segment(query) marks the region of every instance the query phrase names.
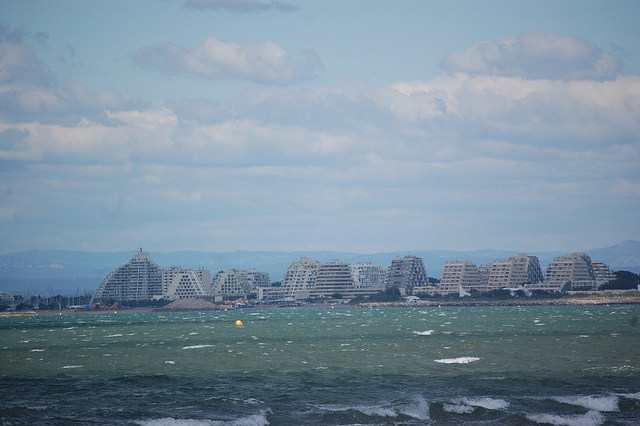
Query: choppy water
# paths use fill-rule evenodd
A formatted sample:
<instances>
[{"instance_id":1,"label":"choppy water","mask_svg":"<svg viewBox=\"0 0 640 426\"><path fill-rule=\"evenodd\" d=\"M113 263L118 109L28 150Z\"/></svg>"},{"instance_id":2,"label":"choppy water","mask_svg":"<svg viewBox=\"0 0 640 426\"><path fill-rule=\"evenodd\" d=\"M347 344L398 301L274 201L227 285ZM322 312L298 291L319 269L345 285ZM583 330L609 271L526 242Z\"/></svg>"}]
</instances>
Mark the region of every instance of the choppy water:
<instances>
[{"instance_id":1,"label":"choppy water","mask_svg":"<svg viewBox=\"0 0 640 426\"><path fill-rule=\"evenodd\" d=\"M640 306L560 307L479 307L356 309L290 309L187 313L130 313L0 318L0 421L4 424L87 424L198 425L445 424L542 424L565 425L640 424ZM243 320L243 327L234 326L237 319Z\"/></svg>"}]
</instances>

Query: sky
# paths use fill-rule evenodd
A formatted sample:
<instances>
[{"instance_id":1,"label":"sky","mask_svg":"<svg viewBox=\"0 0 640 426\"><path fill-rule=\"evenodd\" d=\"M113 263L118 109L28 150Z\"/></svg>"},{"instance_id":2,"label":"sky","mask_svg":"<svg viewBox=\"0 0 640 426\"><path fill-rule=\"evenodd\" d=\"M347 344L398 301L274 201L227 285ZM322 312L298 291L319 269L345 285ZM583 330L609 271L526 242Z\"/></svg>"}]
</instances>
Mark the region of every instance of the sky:
<instances>
[{"instance_id":1,"label":"sky","mask_svg":"<svg viewBox=\"0 0 640 426\"><path fill-rule=\"evenodd\" d=\"M53 249L107 252L143 249L150 251L343 251L367 254L388 251L501 249L519 252L584 251L640 238L640 1L631 1L327 0L104 0L0 0L0 253Z\"/></svg>"}]
</instances>

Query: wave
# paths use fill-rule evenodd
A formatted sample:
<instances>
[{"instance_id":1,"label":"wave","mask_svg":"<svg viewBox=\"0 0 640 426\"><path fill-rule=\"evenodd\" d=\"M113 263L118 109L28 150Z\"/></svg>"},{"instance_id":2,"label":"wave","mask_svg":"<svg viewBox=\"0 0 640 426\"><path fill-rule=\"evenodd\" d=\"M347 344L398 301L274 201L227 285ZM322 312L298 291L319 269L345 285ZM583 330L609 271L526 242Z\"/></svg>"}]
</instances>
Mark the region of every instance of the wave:
<instances>
[{"instance_id":1,"label":"wave","mask_svg":"<svg viewBox=\"0 0 640 426\"><path fill-rule=\"evenodd\" d=\"M216 345L208 345L202 344L204 345L200 345L186 346L181 348L185 350L188 349L198 349L210 347L214 347Z\"/></svg>"},{"instance_id":2,"label":"wave","mask_svg":"<svg viewBox=\"0 0 640 426\"><path fill-rule=\"evenodd\" d=\"M450 412L458 414L465 414L472 413L476 408L472 406L467 405L455 404L445 404L447 403L443 404L443 410L447 412Z\"/></svg>"},{"instance_id":3,"label":"wave","mask_svg":"<svg viewBox=\"0 0 640 426\"><path fill-rule=\"evenodd\" d=\"M270 424L266 417L265 413L261 413L240 418L240 419L225 421L204 420L188 419L176 419L169 417L160 419L142 420L136 421L133 423L142 426L265 426Z\"/></svg>"},{"instance_id":4,"label":"wave","mask_svg":"<svg viewBox=\"0 0 640 426\"><path fill-rule=\"evenodd\" d=\"M457 357L459 358L439 359L434 360L435 362L447 364L464 364L476 361L477 361L481 358L475 357Z\"/></svg>"},{"instance_id":5,"label":"wave","mask_svg":"<svg viewBox=\"0 0 640 426\"><path fill-rule=\"evenodd\" d=\"M487 397L475 398L464 397L460 399L455 401L454 402L463 404L467 406L474 407L479 407L484 408L490 410L503 410L510 406L510 403L502 399L496 399Z\"/></svg>"},{"instance_id":6,"label":"wave","mask_svg":"<svg viewBox=\"0 0 640 426\"><path fill-rule=\"evenodd\" d=\"M424 331L413 331L413 334L419 335L423 335L427 336L433 334L434 330L428 330Z\"/></svg>"},{"instance_id":7,"label":"wave","mask_svg":"<svg viewBox=\"0 0 640 426\"><path fill-rule=\"evenodd\" d=\"M430 405L423 397L419 396L412 402L394 405L388 403L377 405L336 406L328 405L318 406L322 411L339 412L343 412L356 411L371 417L376 417L395 418L401 415L407 416L419 420L430 420Z\"/></svg>"},{"instance_id":8,"label":"wave","mask_svg":"<svg viewBox=\"0 0 640 426\"><path fill-rule=\"evenodd\" d=\"M529 414L525 417L531 421L541 424L547 424L563 426L596 426L604 424L605 420L604 415L597 411L592 410L583 415L568 415L538 414Z\"/></svg>"},{"instance_id":9,"label":"wave","mask_svg":"<svg viewBox=\"0 0 640 426\"><path fill-rule=\"evenodd\" d=\"M618 396L610 396L597 397L593 396L579 396L557 397L552 398L556 401L567 404L581 406L590 410L603 411L619 411L618 402Z\"/></svg>"}]
</instances>

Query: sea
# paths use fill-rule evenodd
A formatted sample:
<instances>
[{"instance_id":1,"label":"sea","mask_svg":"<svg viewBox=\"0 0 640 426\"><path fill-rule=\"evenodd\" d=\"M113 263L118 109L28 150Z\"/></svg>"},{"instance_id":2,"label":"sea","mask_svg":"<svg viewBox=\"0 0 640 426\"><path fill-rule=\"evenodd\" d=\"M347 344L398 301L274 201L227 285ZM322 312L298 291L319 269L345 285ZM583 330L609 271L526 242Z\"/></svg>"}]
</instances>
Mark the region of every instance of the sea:
<instances>
[{"instance_id":1,"label":"sea","mask_svg":"<svg viewBox=\"0 0 640 426\"><path fill-rule=\"evenodd\" d=\"M101 313L0 318L0 424L9 425L127 424L132 425L544 425L640 425L640 307L631 305L591 306L545 306L365 308L326 307L310 309L289 308L194 312L149 312L105 311Z\"/></svg>"}]
</instances>

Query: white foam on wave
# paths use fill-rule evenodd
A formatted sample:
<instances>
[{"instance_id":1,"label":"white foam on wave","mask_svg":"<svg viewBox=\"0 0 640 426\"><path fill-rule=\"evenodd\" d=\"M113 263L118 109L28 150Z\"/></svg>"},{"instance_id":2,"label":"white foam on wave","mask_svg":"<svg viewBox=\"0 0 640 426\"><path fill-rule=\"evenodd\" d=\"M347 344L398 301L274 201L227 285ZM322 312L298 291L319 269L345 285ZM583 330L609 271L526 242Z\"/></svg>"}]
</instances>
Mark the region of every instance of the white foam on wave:
<instances>
[{"instance_id":1,"label":"white foam on wave","mask_svg":"<svg viewBox=\"0 0 640 426\"><path fill-rule=\"evenodd\" d=\"M42 352L45 350L43 349L33 349L29 352Z\"/></svg>"},{"instance_id":2,"label":"white foam on wave","mask_svg":"<svg viewBox=\"0 0 640 426\"><path fill-rule=\"evenodd\" d=\"M354 409L361 412L366 415L370 416L387 417L397 417L397 414L395 410L391 408L379 406L360 406L356 407L351 407Z\"/></svg>"},{"instance_id":3,"label":"white foam on wave","mask_svg":"<svg viewBox=\"0 0 640 426\"><path fill-rule=\"evenodd\" d=\"M428 330L424 331L413 331L413 334L419 335L423 335L428 336L433 334L434 330Z\"/></svg>"},{"instance_id":4,"label":"white foam on wave","mask_svg":"<svg viewBox=\"0 0 640 426\"><path fill-rule=\"evenodd\" d=\"M503 410L507 408L510 404L506 401L502 399L497 399L485 397L481 398L472 398L464 397L457 401L468 406L475 407L480 407L491 410Z\"/></svg>"},{"instance_id":5,"label":"white foam on wave","mask_svg":"<svg viewBox=\"0 0 640 426\"><path fill-rule=\"evenodd\" d=\"M421 396L417 397L415 402L407 404L401 407L400 407L399 411L404 414L411 417L415 418L419 420L430 420L430 406L428 402Z\"/></svg>"},{"instance_id":6,"label":"white foam on wave","mask_svg":"<svg viewBox=\"0 0 640 426\"><path fill-rule=\"evenodd\" d=\"M529 414L525 417L531 421L541 424L547 424L563 426L596 426L604 424L605 420L604 416L597 411L592 410L583 415L569 415L539 414Z\"/></svg>"},{"instance_id":7,"label":"white foam on wave","mask_svg":"<svg viewBox=\"0 0 640 426\"><path fill-rule=\"evenodd\" d=\"M640 392L636 392L638 393L628 394L622 394L622 396L627 397L625 398L640 400Z\"/></svg>"},{"instance_id":8,"label":"white foam on wave","mask_svg":"<svg viewBox=\"0 0 640 426\"><path fill-rule=\"evenodd\" d=\"M600 397L592 396L578 396L558 397L552 398L555 400L562 403L581 406L590 410L605 411L619 411L618 402L618 397L613 395L609 396L604 396Z\"/></svg>"},{"instance_id":9,"label":"white foam on wave","mask_svg":"<svg viewBox=\"0 0 640 426\"><path fill-rule=\"evenodd\" d=\"M190 349L198 349L210 347L214 347L214 345L206 345L202 344L204 345L198 345L186 346L181 349L187 350Z\"/></svg>"},{"instance_id":10,"label":"white foam on wave","mask_svg":"<svg viewBox=\"0 0 640 426\"><path fill-rule=\"evenodd\" d=\"M444 411L460 414L465 414L472 413L476 408L472 406L467 405L455 404L443 404L443 407Z\"/></svg>"},{"instance_id":11,"label":"white foam on wave","mask_svg":"<svg viewBox=\"0 0 640 426\"><path fill-rule=\"evenodd\" d=\"M265 426L270 424L265 414L261 413L234 420L226 421L199 420L193 419L176 419L169 417L160 419L142 420L134 422L135 423L142 426Z\"/></svg>"},{"instance_id":12,"label":"white foam on wave","mask_svg":"<svg viewBox=\"0 0 640 426\"><path fill-rule=\"evenodd\" d=\"M61 367L61 369L69 369L80 368L85 367L82 365L69 365Z\"/></svg>"},{"instance_id":13,"label":"white foam on wave","mask_svg":"<svg viewBox=\"0 0 640 426\"><path fill-rule=\"evenodd\" d=\"M124 335L122 334L113 334L105 336L105 338L121 337Z\"/></svg>"},{"instance_id":14,"label":"white foam on wave","mask_svg":"<svg viewBox=\"0 0 640 426\"><path fill-rule=\"evenodd\" d=\"M436 359L435 362L446 364L466 364L472 362L477 361L481 358L475 357L458 357L458 358Z\"/></svg>"}]
</instances>

